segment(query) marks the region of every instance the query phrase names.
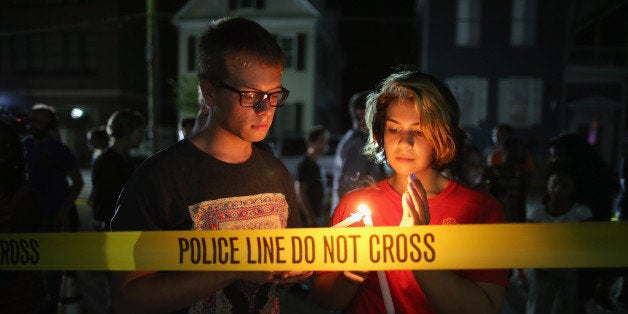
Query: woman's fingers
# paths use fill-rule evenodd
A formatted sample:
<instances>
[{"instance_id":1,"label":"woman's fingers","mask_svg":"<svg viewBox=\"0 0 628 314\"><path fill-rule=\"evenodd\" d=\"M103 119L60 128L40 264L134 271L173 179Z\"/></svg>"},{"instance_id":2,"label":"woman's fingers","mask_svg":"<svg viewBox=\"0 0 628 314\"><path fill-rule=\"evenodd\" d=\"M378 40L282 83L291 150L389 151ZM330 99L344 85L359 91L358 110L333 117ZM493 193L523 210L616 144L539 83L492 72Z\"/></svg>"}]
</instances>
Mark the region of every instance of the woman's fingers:
<instances>
[{"instance_id":1,"label":"woman's fingers","mask_svg":"<svg viewBox=\"0 0 628 314\"><path fill-rule=\"evenodd\" d=\"M399 226L407 227L416 225L416 220L414 216L416 215L415 211L414 206L407 190L402 196L402 210L403 208L401 220Z\"/></svg>"},{"instance_id":2,"label":"woman's fingers","mask_svg":"<svg viewBox=\"0 0 628 314\"><path fill-rule=\"evenodd\" d=\"M408 177L408 185L407 189L409 197L413 205L410 209L412 209L412 214L416 225L417 224L424 225L429 224L430 218L429 211L429 207L427 197L427 193L420 181L412 172Z\"/></svg>"}]
</instances>

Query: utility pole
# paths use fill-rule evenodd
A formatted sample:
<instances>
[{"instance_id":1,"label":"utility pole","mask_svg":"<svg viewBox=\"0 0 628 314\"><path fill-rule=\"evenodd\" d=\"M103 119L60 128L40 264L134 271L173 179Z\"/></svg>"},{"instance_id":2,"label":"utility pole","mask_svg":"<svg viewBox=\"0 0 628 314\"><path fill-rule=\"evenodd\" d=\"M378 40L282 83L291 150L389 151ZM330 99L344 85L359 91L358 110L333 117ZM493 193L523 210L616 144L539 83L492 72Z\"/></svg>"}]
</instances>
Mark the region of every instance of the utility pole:
<instances>
[{"instance_id":1,"label":"utility pole","mask_svg":"<svg viewBox=\"0 0 628 314\"><path fill-rule=\"evenodd\" d=\"M147 77L147 93L148 129L152 136L152 152L155 153L159 148L159 132L160 110L160 94L159 77L160 73L159 69L159 36L158 25L156 25L155 14L157 10L155 0L146 0L146 44L145 51L146 55Z\"/></svg>"}]
</instances>

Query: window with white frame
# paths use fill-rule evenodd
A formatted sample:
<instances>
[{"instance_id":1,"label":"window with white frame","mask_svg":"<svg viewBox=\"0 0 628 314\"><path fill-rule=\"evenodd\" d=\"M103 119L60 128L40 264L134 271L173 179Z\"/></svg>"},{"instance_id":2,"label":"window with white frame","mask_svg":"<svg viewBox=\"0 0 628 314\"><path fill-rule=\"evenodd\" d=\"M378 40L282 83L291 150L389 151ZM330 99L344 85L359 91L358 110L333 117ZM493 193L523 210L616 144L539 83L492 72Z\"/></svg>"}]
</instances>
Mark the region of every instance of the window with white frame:
<instances>
[{"instance_id":1,"label":"window with white frame","mask_svg":"<svg viewBox=\"0 0 628 314\"><path fill-rule=\"evenodd\" d=\"M457 0L456 15L456 35L455 33L456 46L463 47L475 47L479 46L480 36L481 5L481 0Z\"/></svg>"},{"instance_id":2,"label":"window with white frame","mask_svg":"<svg viewBox=\"0 0 628 314\"><path fill-rule=\"evenodd\" d=\"M541 79L528 77L514 77L499 79L498 90L498 121L508 123L515 127L529 127L541 122L543 92L543 82Z\"/></svg>"},{"instance_id":3,"label":"window with white frame","mask_svg":"<svg viewBox=\"0 0 628 314\"><path fill-rule=\"evenodd\" d=\"M295 34L282 34L277 36L277 41L279 45L283 51L285 56L285 68L289 69L294 67L297 56L297 40Z\"/></svg>"},{"instance_id":4,"label":"window with white frame","mask_svg":"<svg viewBox=\"0 0 628 314\"><path fill-rule=\"evenodd\" d=\"M285 69L301 70L305 70L305 49L306 35L303 33L284 33L275 35L276 40L283 51L285 56Z\"/></svg>"},{"instance_id":5,"label":"window with white frame","mask_svg":"<svg viewBox=\"0 0 628 314\"><path fill-rule=\"evenodd\" d=\"M510 42L512 46L533 46L535 41L537 16L537 4L536 0L512 0L512 12L511 31Z\"/></svg>"},{"instance_id":6,"label":"window with white frame","mask_svg":"<svg viewBox=\"0 0 628 314\"><path fill-rule=\"evenodd\" d=\"M487 118L488 96L488 82L487 78L468 76L461 76L457 77L453 77L445 80L446 85L449 87L457 101L460 108L460 124L464 127L474 127L478 125Z\"/></svg>"}]
</instances>

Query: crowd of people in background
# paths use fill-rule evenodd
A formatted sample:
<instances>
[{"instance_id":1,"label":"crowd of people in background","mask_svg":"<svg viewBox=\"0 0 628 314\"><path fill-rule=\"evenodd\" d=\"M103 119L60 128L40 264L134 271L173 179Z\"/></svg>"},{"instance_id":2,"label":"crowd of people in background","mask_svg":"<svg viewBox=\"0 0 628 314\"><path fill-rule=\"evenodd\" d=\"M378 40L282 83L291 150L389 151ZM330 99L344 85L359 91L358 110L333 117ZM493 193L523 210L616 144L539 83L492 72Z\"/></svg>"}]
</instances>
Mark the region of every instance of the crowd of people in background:
<instances>
[{"instance_id":1,"label":"crowd of people in background","mask_svg":"<svg viewBox=\"0 0 628 314\"><path fill-rule=\"evenodd\" d=\"M88 199L92 231L255 228L327 227L345 219L356 198L369 199L376 204L394 202L389 212L372 218L376 226L441 224L444 217L466 223L480 223L464 219L483 217L482 223L522 223L609 222L625 219L627 204L625 183L628 178L628 158L623 157L620 169L614 170L585 138L573 132L547 139L547 151L540 165L530 152L526 140L511 126L501 122L492 129L492 146L484 149L475 145L459 127L459 106L446 86L438 78L412 70L399 70L383 80L378 91L357 91L347 103L352 125L337 145L333 173L326 173L319 160L329 146L329 128L318 125L304 133L306 147L294 178L263 141L270 129L275 111L285 103L289 93L282 85L283 55L272 36L257 24L242 18L226 18L213 23L202 36L197 115L180 119L177 143L145 160L131 156L145 137L146 120L140 113L126 109L115 110L104 125L95 126L85 135L92 154L89 163L92 187ZM149 310L280 310L276 285L298 285L325 307L357 313L386 312L374 272L349 270L342 272L228 272L220 273L125 272L105 273L103 292L109 297L109 276L111 280L111 305L122 311ZM625 269L533 269L465 271L387 271L397 308L411 312L419 308L435 312L476 308L479 312L498 312L509 285L527 290L526 313L585 313L588 302L613 312L621 295ZM19 132L15 120L5 116L0 123L0 188L0 233L29 232L74 232L80 230L76 201L85 183L76 157L62 140L54 107L36 103L28 114L26 135ZM9 312L56 313L61 300L61 281L73 271L0 271L0 308ZM232 198L269 202L274 220L260 216L256 225L247 219L202 221L202 215L216 215ZM154 289L166 282L171 284L171 289ZM232 33L249 40L231 41ZM212 183L210 177L222 177L222 182ZM194 165L188 169L178 167L181 163ZM452 302L452 291L460 297Z\"/></svg>"}]
</instances>

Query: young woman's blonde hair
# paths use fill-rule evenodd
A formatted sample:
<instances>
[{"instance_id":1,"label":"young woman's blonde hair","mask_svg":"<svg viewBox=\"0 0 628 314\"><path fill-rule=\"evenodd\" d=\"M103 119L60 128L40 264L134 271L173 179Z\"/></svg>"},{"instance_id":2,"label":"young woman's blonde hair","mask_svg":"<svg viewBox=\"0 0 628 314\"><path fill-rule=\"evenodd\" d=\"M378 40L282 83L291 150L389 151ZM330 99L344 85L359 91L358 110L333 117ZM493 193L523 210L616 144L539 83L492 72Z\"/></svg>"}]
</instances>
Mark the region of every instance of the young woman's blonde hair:
<instances>
[{"instance_id":1,"label":"young woman's blonde hair","mask_svg":"<svg viewBox=\"0 0 628 314\"><path fill-rule=\"evenodd\" d=\"M420 124L421 130L427 141L434 150L434 162L433 167L440 169L455 159L457 144L463 141L464 133L459 127L459 106L450 91L441 81L430 75L416 71L409 71L405 70L391 74L381 84L378 92L370 94L367 100L366 111L366 123L369 133L369 140L364 149L364 153L381 163L385 161L384 146L384 134L387 108L391 103L402 99L413 101L416 109L420 116Z\"/></svg>"}]
</instances>

